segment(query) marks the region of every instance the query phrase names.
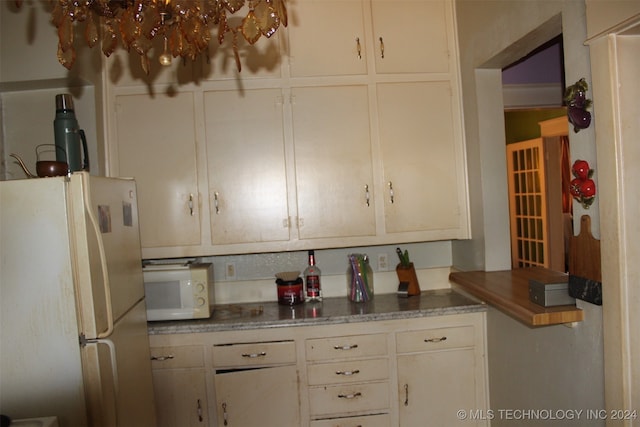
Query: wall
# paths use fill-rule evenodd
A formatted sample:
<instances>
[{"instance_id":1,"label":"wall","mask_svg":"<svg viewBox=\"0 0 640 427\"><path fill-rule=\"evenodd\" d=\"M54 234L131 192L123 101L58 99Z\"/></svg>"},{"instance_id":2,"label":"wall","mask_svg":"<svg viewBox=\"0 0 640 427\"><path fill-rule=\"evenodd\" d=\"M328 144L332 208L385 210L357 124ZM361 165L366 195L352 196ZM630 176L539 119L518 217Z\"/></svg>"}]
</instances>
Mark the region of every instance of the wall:
<instances>
[{"instance_id":1,"label":"wall","mask_svg":"<svg viewBox=\"0 0 640 427\"><path fill-rule=\"evenodd\" d=\"M534 49L562 33L564 42L565 77L568 83L583 77L590 81L588 48L583 44L586 38L584 2L572 0L512 2L458 0L457 11L468 159L473 240L453 243L453 265L461 270L484 269L490 271L510 268L510 257L506 179L504 116L501 92L501 69L526 55ZM560 326L531 329L496 311L490 311L488 323L491 405L495 409L540 409L583 410L604 408L604 383L601 307L579 302L579 306L585 310L585 321L579 323L572 329ZM572 158L585 158L595 167L595 136L592 128L570 135ZM522 420L494 419L491 425L559 425L604 425L604 421L597 419L586 420L584 413L581 420ZM590 209L597 237L599 220L596 206ZM574 207L578 219L584 212L581 207Z\"/></svg>"}]
</instances>

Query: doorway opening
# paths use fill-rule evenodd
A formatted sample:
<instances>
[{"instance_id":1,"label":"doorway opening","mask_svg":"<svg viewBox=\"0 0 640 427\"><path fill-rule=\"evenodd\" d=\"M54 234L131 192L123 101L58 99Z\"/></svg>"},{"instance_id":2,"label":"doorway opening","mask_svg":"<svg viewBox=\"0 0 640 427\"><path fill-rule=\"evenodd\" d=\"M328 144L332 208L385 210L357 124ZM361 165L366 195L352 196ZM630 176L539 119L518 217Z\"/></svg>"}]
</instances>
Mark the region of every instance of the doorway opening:
<instances>
[{"instance_id":1,"label":"doorway opening","mask_svg":"<svg viewBox=\"0 0 640 427\"><path fill-rule=\"evenodd\" d=\"M568 183L570 179L570 159L566 111L563 105L563 91L565 86L562 35L559 35L503 69L502 74L505 105L505 126L511 244L511 259L512 269L536 266L564 272L568 269L568 244L572 231L572 206Z\"/></svg>"}]
</instances>

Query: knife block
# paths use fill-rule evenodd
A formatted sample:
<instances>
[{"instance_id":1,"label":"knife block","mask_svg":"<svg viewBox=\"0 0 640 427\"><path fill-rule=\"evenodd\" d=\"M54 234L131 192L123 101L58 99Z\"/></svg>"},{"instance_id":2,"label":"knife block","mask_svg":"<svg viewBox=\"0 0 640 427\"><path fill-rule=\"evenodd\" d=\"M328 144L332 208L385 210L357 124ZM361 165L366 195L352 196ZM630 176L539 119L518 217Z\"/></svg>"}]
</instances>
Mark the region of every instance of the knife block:
<instances>
[{"instance_id":1,"label":"knife block","mask_svg":"<svg viewBox=\"0 0 640 427\"><path fill-rule=\"evenodd\" d=\"M410 296L419 295L421 292L415 269L413 263L409 263L408 267L401 264L396 265L396 272L400 283L407 283L407 295Z\"/></svg>"}]
</instances>

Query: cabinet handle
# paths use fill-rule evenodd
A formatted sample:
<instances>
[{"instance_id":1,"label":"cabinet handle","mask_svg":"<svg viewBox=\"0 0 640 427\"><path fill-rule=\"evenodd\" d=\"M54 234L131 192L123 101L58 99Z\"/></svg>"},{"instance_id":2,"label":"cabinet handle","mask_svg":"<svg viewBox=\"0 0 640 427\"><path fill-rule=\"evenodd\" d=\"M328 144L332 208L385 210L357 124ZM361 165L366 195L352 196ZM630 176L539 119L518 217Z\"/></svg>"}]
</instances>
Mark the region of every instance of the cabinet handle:
<instances>
[{"instance_id":1,"label":"cabinet handle","mask_svg":"<svg viewBox=\"0 0 640 427\"><path fill-rule=\"evenodd\" d=\"M189 196L189 200L188 204L191 217L192 216L194 215L193 204L193 195L192 192Z\"/></svg>"},{"instance_id":2,"label":"cabinet handle","mask_svg":"<svg viewBox=\"0 0 640 427\"><path fill-rule=\"evenodd\" d=\"M266 352L262 351L264 352L256 353L244 353L243 352L242 357L249 358L265 357L266 356Z\"/></svg>"},{"instance_id":3,"label":"cabinet handle","mask_svg":"<svg viewBox=\"0 0 640 427\"><path fill-rule=\"evenodd\" d=\"M429 343L436 343L441 342L447 340L447 337L445 336L442 337L432 338L425 339L424 342Z\"/></svg>"},{"instance_id":4,"label":"cabinet handle","mask_svg":"<svg viewBox=\"0 0 640 427\"><path fill-rule=\"evenodd\" d=\"M214 199L215 213L218 214L220 213L219 204L219 194L218 192L214 192Z\"/></svg>"},{"instance_id":5,"label":"cabinet handle","mask_svg":"<svg viewBox=\"0 0 640 427\"><path fill-rule=\"evenodd\" d=\"M364 188L365 192L365 196L367 208L368 207L370 206L370 195L369 188L368 184L365 184Z\"/></svg>"},{"instance_id":6,"label":"cabinet handle","mask_svg":"<svg viewBox=\"0 0 640 427\"><path fill-rule=\"evenodd\" d=\"M362 59L361 50L360 40L357 36L356 41L357 53L358 59Z\"/></svg>"},{"instance_id":7,"label":"cabinet handle","mask_svg":"<svg viewBox=\"0 0 640 427\"><path fill-rule=\"evenodd\" d=\"M379 37L380 46L381 58L384 59L384 45L383 38L381 37Z\"/></svg>"},{"instance_id":8,"label":"cabinet handle","mask_svg":"<svg viewBox=\"0 0 640 427\"><path fill-rule=\"evenodd\" d=\"M393 185L391 181L388 182L388 183L390 199L390 203L394 204L394 194Z\"/></svg>"},{"instance_id":9,"label":"cabinet handle","mask_svg":"<svg viewBox=\"0 0 640 427\"><path fill-rule=\"evenodd\" d=\"M222 405L223 412L223 416L224 426L226 426L228 425L228 421L227 406L226 402L223 402Z\"/></svg>"},{"instance_id":10,"label":"cabinet handle","mask_svg":"<svg viewBox=\"0 0 640 427\"><path fill-rule=\"evenodd\" d=\"M203 422L203 415L202 410L201 401L199 398L197 401L197 410L198 418L199 422Z\"/></svg>"},{"instance_id":11,"label":"cabinet handle","mask_svg":"<svg viewBox=\"0 0 640 427\"><path fill-rule=\"evenodd\" d=\"M339 394L338 396L339 398L348 399L352 399L363 396L361 392L355 392L357 393L347 394Z\"/></svg>"},{"instance_id":12,"label":"cabinet handle","mask_svg":"<svg viewBox=\"0 0 640 427\"><path fill-rule=\"evenodd\" d=\"M353 370L355 371L335 371L336 375L351 376L359 373L361 371L357 370Z\"/></svg>"},{"instance_id":13,"label":"cabinet handle","mask_svg":"<svg viewBox=\"0 0 640 427\"><path fill-rule=\"evenodd\" d=\"M353 345L343 345L345 346L335 345L334 348L336 350L351 350L359 347L357 346L359 345L355 344Z\"/></svg>"},{"instance_id":14,"label":"cabinet handle","mask_svg":"<svg viewBox=\"0 0 640 427\"><path fill-rule=\"evenodd\" d=\"M174 359L174 355L170 354L171 355L163 356L153 356L152 355L151 360L160 361L164 361L172 359Z\"/></svg>"},{"instance_id":15,"label":"cabinet handle","mask_svg":"<svg viewBox=\"0 0 640 427\"><path fill-rule=\"evenodd\" d=\"M404 406L408 406L409 402L408 401L409 389L408 384L405 384L404 387L405 393L405 397Z\"/></svg>"}]
</instances>

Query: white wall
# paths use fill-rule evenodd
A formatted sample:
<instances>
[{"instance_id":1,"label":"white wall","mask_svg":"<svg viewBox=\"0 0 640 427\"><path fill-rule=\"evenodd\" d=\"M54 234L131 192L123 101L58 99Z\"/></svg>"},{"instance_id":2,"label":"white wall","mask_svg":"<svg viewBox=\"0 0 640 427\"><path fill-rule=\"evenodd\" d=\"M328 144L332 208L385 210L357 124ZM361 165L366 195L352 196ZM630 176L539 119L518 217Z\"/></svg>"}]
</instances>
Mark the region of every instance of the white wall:
<instances>
[{"instance_id":1,"label":"white wall","mask_svg":"<svg viewBox=\"0 0 640 427\"><path fill-rule=\"evenodd\" d=\"M482 269L491 270L510 269L510 251L503 109L501 91L501 68L514 62L545 42L562 33L564 45L566 82L570 84L584 77L590 82L589 50L584 44L586 38L585 7L583 1L569 0L546 1L542 0L520 1L458 0L457 12L471 199L472 241L453 242L453 265L464 270ZM579 302L585 313L585 320L571 330L562 325L532 329L495 310L490 311L488 323L491 405L495 409L550 409L571 410L604 409L604 381L601 307ZM593 127L570 135L572 158L584 158L597 170L594 131ZM596 426L605 424L601 419L585 419L573 420L524 420L494 419L492 425ZM594 235L598 235L598 208L595 204L588 212L595 227ZM585 212L580 206L574 205L576 220Z\"/></svg>"}]
</instances>

